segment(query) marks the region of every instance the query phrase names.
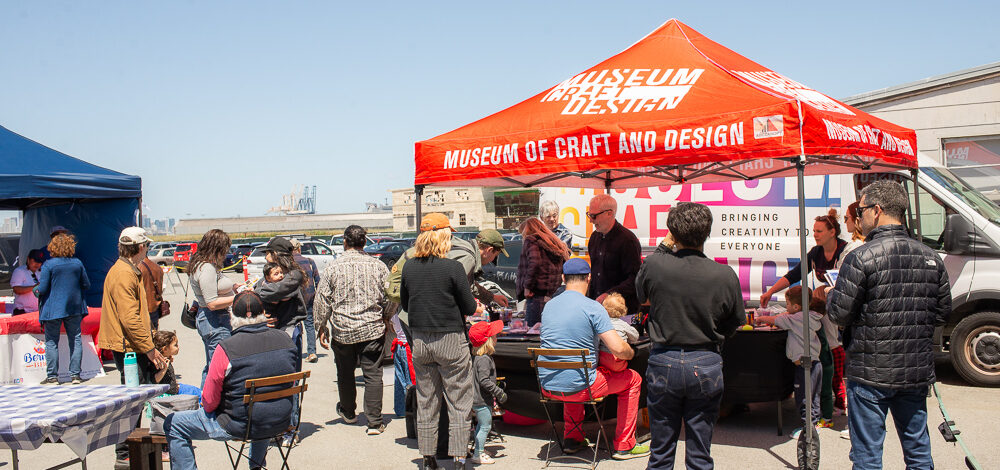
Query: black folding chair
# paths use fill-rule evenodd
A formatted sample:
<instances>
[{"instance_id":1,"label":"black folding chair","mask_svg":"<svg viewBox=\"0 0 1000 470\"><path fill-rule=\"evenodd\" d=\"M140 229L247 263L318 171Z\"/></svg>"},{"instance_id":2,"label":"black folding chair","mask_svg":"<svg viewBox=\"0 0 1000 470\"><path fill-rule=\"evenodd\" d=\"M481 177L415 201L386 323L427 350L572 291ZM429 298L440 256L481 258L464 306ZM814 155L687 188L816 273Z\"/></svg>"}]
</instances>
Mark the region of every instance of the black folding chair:
<instances>
[{"instance_id":1,"label":"black folding chair","mask_svg":"<svg viewBox=\"0 0 1000 470\"><path fill-rule=\"evenodd\" d=\"M242 439L234 439L233 442L240 442L238 448L227 441L225 446L234 470L238 468L241 458L251 459L247 452L247 446L256 438L251 440L254 404L298 395L296 419L287 429L274 436L267 437L278 449L282 459L281 470L289 470L287 461L295 441L294 437L298 435L298 430L301 419L301 412L304 393L307 389L306 379L311 375L311 370L278 376L247 380L245 385L249 393L243 396L243 402L248 408L246 433ZM287 383L287 387L276 391L260 392L259 389ZM284 436L290 432L293 437L286 447L284 444Z\"/></svg>"},{"instance_id":2,"label":"black folding chair","mask_svg":"<svg viewBox=\"0 0 1000 470\"><path fill-rule=\"evenodd\" d=\"M540 393L540 401L544 409L553 433L553 437L546 449L546 455L545 468L550 464L550 452L553 440L557 442L564 455L557 458L574 459L589 463L592 469L596 468L598 451L602 438L609 452L613 451L604 428L601 416L603 409L604 397L594 397L589 380L584 380L588 384L585 390L587 399L570 401L550 398ZM593 452L593 458L589 461L585 458L567 454L564 439L557 429L551 413L547 406L551 404L568 404L582 404L586 413L588 405L593 412L598 424L598 431L594 443L589 446ZM536 369L536 376L541 393L542 387L539 371L543 369L568 370L578 370L582 378L589 378L590 372L596 368L596 364L588 362L589 349L557 349L527 348L532 357L531 366ZM578 429L583 433L583 427L584 419L569 430ZM545 355L543 361L538 358Z\"/></svg>"}]
</instances>

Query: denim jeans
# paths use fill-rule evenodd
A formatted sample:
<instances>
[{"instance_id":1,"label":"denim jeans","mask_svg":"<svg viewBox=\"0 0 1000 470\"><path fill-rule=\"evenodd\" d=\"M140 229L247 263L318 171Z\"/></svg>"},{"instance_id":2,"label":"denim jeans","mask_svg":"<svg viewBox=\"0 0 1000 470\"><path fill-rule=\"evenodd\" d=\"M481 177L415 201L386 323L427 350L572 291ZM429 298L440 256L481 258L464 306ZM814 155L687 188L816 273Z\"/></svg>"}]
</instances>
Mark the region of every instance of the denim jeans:
<instances>
[{"instance_id":1,"label":"denim jeans","mask_svg":"<svg viewBox=\"0 0 1000 470\"><path fill-rule=\"evenodd\" d=\"M687 469L711 469L715 467L710 451L714 426L718 416L723 390L722 356L712 351L683 351L654 348L649 358L646 374L647 400L652 438L648 469L673 469L677 442L683 424L686 436L686 452L685 461Z\"/></svg>"},{"instance_id":2,"label":"denim jeans","mask_svg":"<svg viewBox=\"0 0 1000 470\"><path fill-rule=\"evenodd\" d=\"M476 418L475 444L473 456L477 457L484 452L484 447L492 425L492 411L490 407L486 406L474 406L473 408Z\"/></svg>"},{"instance_id":3,"label":"denim jeans","mask_svg":"<svg viewBox=\"0 0 1000 470\"><path fill-rule=\"evenodd\" d=\"M525 309L526 309L525 316L527 324L529 328L542 320L542 311L545 304L544 297L542 294L536 293L533 297L527 299Z\"/></svg>"},{"instance_id":4,"label":"denim jeans","mask_svg":"<svg viewBox=\"0 0 1000 470\"><path fill-rule=\"evenodd\" d=\"M310 308L304 320L304 326L307 344L307 354L312 355L316 354L317 351L316 346L316 335L312 310Z\"/></svg>"},{"instance_id":5,"label":"denim jeans","mask_svg":"<svg viewBox=\"0 0 1000 470\"><path fill-rule=\"evenodd\" d=\"M60 338L60 326L65 326L70 354L70 361L68 370L71 376L79 376L81 372L82 353L83 353L81 329L82 316L72 316L59 319L44 321L45 350L47 377L54 377L58 378L59 360L58 346Z\"/></svg>"},{"instance_id":6,"label":"denim jeans","mask_svg":"<svg viewBox=\"0 0 1000 470\"><path fill-rule=\"evenodd\" d=\"M407 356L409 353L404 345L398 344L393 354L394 370L395 379L394 382L394 413L400 418L405 417L405 401L406 389L412 384L411 373Z\"/></svg>"},{"instance_id":7,"label":"denim jeans","mask_svg":"<svg viewBox=\"0 0 1000 470\"><path fill-rule=\"evenodd\" d=\"M206 308L199 308L196 318L196 326L205 346L206 362L203 371L200 389L204 389L208 368L215 350L219 343L231 336L230 314L225 310L212 311Z\"/></svg>"},{"instance_id":8,"label":"denim jeans","mask_svg":"<svg viewBox=\"0 0 1000 470\"><path fill-rule=\"evenodd\" d=\"M869 386L846 380L848 408L848 417L851 440L850 457L856 470L881 469L886 417L890 411L903 449L904 461L907 469L934 469L930 439L927 426L927 386L902 389L892 389Z\"/></svg>"},{"instance_id":9,"label":"denim jeans","mask_svg":"<svg viewBox=\"0 0 1000 470\"><path fill-rule=\"evenodd\" d=\"M821 392L823 369L820 361L812 361L810 373L811 390L812 394L808 399L811 401L812 424L817 423L821 416ZM803 366L796 366L794 381L794 397L804 427L807 420L805 402L807 398L805 394L805 370Z\"/></svg>"},{"instance_id":10,"label":"denim jeans","mask_svg":"<svg viewBox=\"0 0 1000 470\"><path fill-rule=\"evenodd\" d=\"M197 469L194 452L192 445L192 440L210 440L226 441L243 436L232 436L221 427L217 421L215 413L207 413L203 407L196 410L180 411L169 415L164 422L164 430L167 439L170 456L170 466L172 470L193 470ZM252 468L265 466L266 455L268 448L268 440L253 441L250 446L250 461L248 465Z\"/></svg>"}]
</instances>

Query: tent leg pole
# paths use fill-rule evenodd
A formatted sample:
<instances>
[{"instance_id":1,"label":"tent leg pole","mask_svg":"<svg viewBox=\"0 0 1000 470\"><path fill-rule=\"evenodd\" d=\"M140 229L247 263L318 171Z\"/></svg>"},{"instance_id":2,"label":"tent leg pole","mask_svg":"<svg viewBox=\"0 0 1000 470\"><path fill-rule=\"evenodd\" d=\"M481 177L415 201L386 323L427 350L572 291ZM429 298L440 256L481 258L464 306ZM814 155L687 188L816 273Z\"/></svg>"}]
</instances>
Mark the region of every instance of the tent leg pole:
<instances>
[{"instance_id":1,"label":"tent leg pole","mask_svg":"<svg viewBox=\"0 0 1000 470\"><path fill-rule=\"evenodd\" d=\"M811 376L812 362L811 351L810 318L809 313L810 297L807 290L808 284L808 270L809 262L807 258L806 216L805 209L804 176L805 159L804 154L797 163L797 174L799 222L800 259L802 295L801 300L803 315L803 338L805 338L805 348L801 365L804 369L804 379L805 408L806 420L803 424L803 431L806 435L807 444L811 447L813 438L812 425L812 385Z\"/></svg>"},{"instance_id":2,"label":"tent leg pole","mask_svg":"<svg viewBox=\"0 0 1000 470\"><path fill-rule=\"evenodd\" d=\"M419 231L419 227L423 216L422 213L422 198L425 186L426 185L415 185L415 229Z\"/></svg>"},{"instance_id":3,"label":"tent leg pole","mask_svg":"<svg viewBox=\"0 0 1000 470\"><path fill-rule=\"evenodd\" d=\"M914 187L914 200L915 204L914 211L915 227L918 241L923 242L920 214L920 203L918 177L919 169L912 169L911 174Z\"/></svg>"}]
</instances>

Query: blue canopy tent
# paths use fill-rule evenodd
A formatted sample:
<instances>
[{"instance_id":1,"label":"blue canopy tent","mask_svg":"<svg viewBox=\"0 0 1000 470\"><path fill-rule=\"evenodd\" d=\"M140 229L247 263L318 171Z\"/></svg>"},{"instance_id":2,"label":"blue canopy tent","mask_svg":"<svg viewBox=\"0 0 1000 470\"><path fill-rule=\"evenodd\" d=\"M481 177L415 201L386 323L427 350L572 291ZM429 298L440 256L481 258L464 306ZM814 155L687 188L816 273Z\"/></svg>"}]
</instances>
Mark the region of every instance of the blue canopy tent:
<instances>
[{"instance_id":1,"label":"blue canopy tent","mask_svg":"<svg viewBox=\"0 0 1000 470\"><path fill-rule=\"evenodd\" d=\"M123 174L94 165L49 148L0 126L0 210L19 210L23 212L23 221L19 251L20 260L24 260L29 249L44 247L48 243L51 228L58 225L66 228L75 235L77 242L76 255L84 264L91 282L91 288L86 294L88 306L100 306L105 275L117 258L117 237L124 227L137 225L141 195L141 179L137 176Z\"/></svg>"}]
</instances>

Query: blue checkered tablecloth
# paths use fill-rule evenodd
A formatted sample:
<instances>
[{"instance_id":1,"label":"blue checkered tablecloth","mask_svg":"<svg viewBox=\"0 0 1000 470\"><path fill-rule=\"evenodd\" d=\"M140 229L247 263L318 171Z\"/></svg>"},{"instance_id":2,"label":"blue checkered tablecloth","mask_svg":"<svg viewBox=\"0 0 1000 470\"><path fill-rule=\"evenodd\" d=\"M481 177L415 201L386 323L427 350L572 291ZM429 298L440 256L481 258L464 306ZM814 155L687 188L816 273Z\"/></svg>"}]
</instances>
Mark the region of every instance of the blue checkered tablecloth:
<instances>
[{"instance_id":1,"label":"blue checkered tablecloth","mask_svg":"<svg viewBox=\"0 0 1000 470\"><path fill-rule=\"evenodd\" d=\"M133 429L146 401L165 392L169 385L144 385L137 387L126 387L122 385L65 385L61 386L0 386L0 448L23 450L36 449L47 437L50 442L64 442L81 458L96 449L124 441Z\"/></svg>"}]
</instances>

